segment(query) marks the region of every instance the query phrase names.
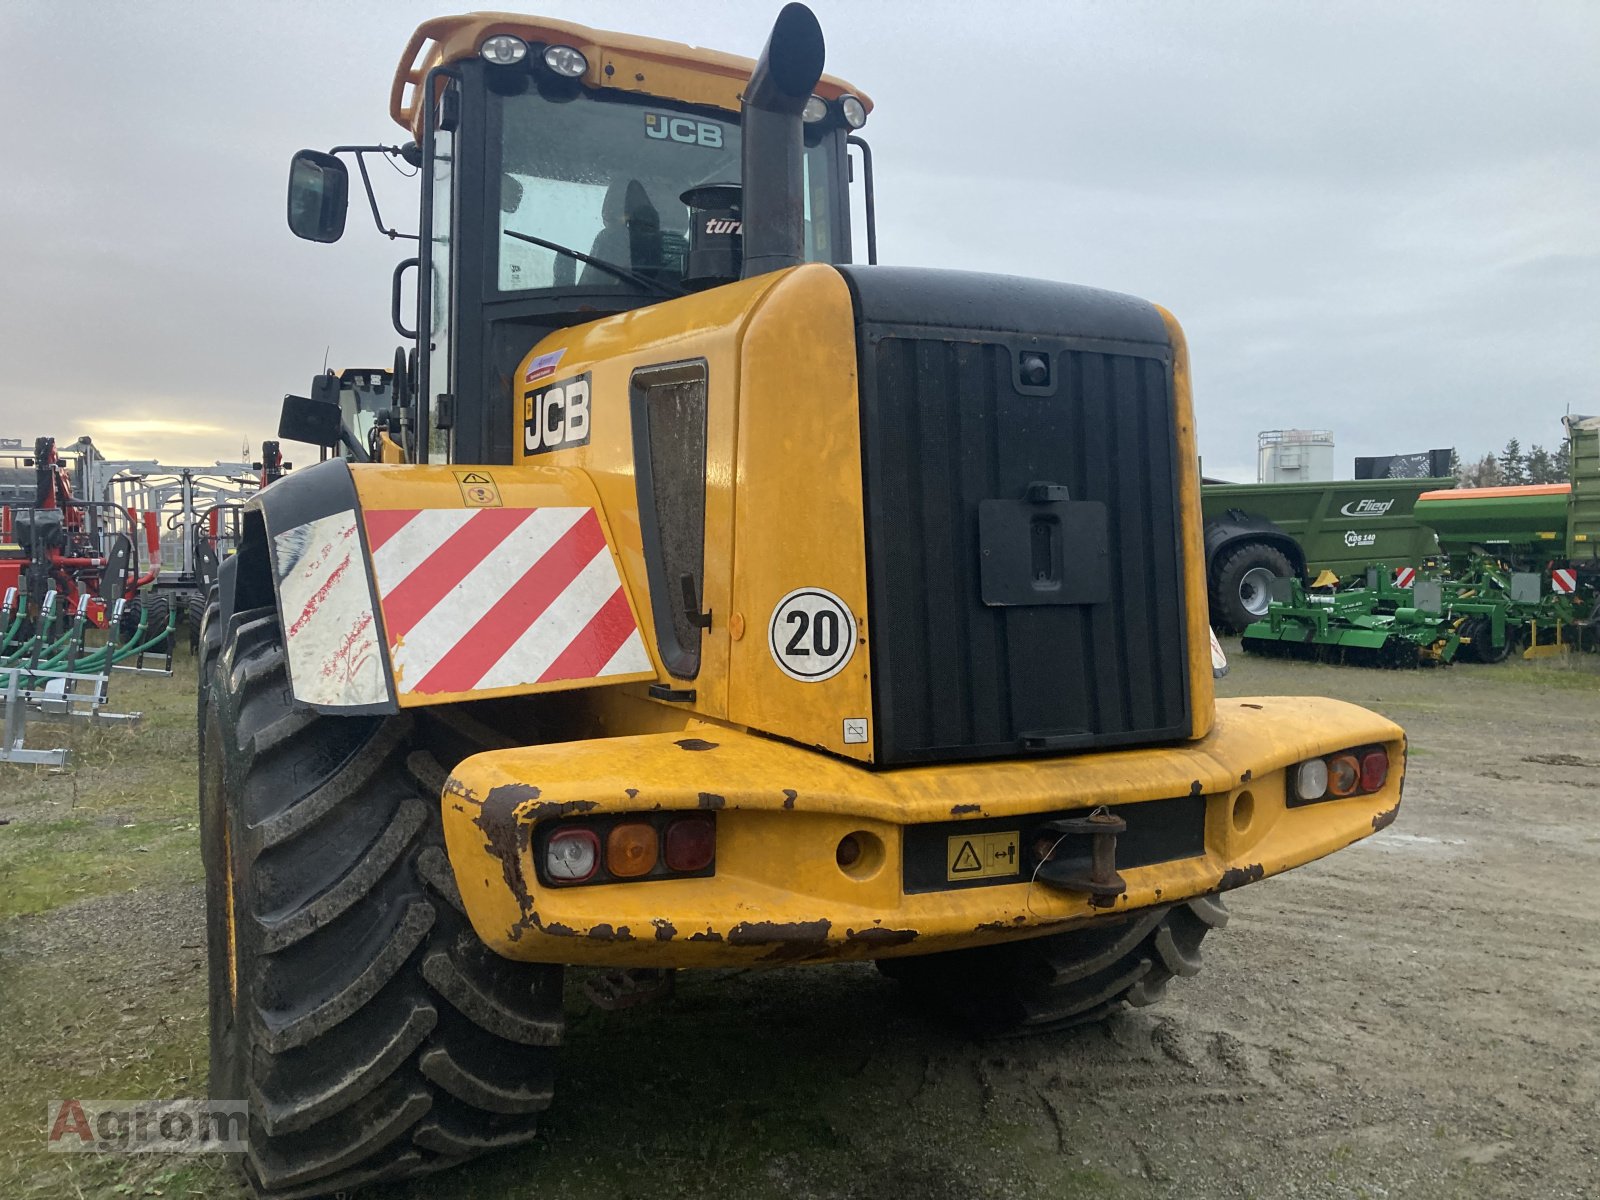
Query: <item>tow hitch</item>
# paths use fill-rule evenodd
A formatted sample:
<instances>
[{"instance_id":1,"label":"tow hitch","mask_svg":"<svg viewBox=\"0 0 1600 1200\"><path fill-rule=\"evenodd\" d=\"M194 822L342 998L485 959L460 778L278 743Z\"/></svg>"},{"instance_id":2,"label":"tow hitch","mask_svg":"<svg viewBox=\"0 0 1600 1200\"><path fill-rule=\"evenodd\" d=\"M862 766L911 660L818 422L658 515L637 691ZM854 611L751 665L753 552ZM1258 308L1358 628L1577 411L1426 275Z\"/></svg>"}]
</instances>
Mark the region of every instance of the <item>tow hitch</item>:
<instances>
[{"instance_id":1,"label":"tow hitch","mask_svg":"<svg viewBox=\"0 0 1600 1200\"><path fill-rule=\"evenodd\" d=\"M1116 838L1128 828L1125 819L1101 809L1087 816L1050 821L1040 826L1034 840L1035 855L1038 862L1034 877L1037 881L1064 891L1089 894L1092 906L1110 908L1126 890L1126 882L1116 869Z\"/></svg>"}]
</instances>

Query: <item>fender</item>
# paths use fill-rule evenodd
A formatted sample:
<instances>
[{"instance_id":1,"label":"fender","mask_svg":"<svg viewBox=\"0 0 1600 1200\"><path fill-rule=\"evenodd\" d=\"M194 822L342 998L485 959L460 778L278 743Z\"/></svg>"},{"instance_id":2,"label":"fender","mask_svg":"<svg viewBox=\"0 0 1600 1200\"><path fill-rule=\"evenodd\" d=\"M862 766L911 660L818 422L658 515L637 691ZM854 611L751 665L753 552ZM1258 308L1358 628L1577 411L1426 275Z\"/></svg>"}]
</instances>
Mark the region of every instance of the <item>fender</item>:
<instances>
[{"instance_id":1,"label":"fender","mask_svg":"<svg viewBox=\"0 0 1600 1200\"><path fill-rule=\"evenodd\" d=\"M280 613L293 697L314 710L352 715L394 713L404 708L657 679L657 673L609 524L591 480L583 470L547 466L474 468L349 463L337 458L282 478L247 502L241 548L221 574L222 619L271 603Z\"/></svg>"},{"instance_id":2,"label":"fender","mask_svg":"<svg viewBox=\"0 0 1600 1200\"><path fill-rule=\"evenodd\" d=\"M1204 526L1204 542L1208 579L1212 568L1225 551L1242 542L1262 542L1283 552L1299 575L1305 576L1306 564L1304 550L1294 538L1273 522L1265 518L1236 509L1229 509L1221 515L1206 519Z\"/></svg>"}]
</instances>

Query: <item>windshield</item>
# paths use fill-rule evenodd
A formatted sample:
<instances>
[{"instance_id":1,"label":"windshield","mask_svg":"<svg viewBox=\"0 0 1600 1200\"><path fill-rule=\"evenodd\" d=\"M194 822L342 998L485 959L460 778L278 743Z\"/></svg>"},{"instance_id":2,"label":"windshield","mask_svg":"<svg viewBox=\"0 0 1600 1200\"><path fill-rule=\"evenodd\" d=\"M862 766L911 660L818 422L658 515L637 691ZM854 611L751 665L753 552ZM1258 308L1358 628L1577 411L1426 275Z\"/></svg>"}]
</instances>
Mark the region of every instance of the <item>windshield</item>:
<instances>
[{"instance_id":1,"label":"windshield","mask_svg":"<svg viewBox=\"0 0 1600 1200\"><path fill-rule=\"evenodd\" d=\"M497 284L502 293L577 287L587 290L637 290L638 285L562 254L505 236L507 230L538 237L653 280L676 284L685 277L689 212L680 195L693 186L739 182L740 128L737 121L701 111L585 96L563 104L532 93L501 98L501 205ZM806 261L842 261L836 209L836 133L808 127L804 164Z\"/></svg>"}]
</instances>

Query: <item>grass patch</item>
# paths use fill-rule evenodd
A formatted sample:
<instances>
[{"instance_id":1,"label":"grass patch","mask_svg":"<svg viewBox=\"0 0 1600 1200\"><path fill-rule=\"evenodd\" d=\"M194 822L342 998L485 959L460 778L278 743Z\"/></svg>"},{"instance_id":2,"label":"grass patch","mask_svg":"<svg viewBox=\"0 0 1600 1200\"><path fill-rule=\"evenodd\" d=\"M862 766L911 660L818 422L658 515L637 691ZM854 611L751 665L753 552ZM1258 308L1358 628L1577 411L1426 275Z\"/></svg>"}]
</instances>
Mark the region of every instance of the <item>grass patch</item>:
<instances>
[{"instance_id":1,"label":"grass patch","mask_svg":"<svg viewBox=\"0 0 1600 1200\"><path fill-rule=\"evenodd\" d=\"M203 875L198 846L198 822L191 820L142 821L129 823L81 818L62 821L14 824L0 832L0 919L45 912L73 901L144 887L199 881Z\"/></svg>"},{"instance_id":2,"label":"grass patch","mask_svg":"<svg viewBox=\"0 0 1600 1200\"><path fill-rule=\"evenodd\" d=\"M143 713L139 727L29 721L25 741L30 748L67 748L71 755L65 768L0 764L0 819L10 819L12 826L0 827L0 838L16 825L34 821L109 814L120 815L124 822L184 816L193 819L196 809L195 671L193 661L185 655L175 660L173 677L113 674L109 691L109 711Z\"/></svg>"}]
</instances>

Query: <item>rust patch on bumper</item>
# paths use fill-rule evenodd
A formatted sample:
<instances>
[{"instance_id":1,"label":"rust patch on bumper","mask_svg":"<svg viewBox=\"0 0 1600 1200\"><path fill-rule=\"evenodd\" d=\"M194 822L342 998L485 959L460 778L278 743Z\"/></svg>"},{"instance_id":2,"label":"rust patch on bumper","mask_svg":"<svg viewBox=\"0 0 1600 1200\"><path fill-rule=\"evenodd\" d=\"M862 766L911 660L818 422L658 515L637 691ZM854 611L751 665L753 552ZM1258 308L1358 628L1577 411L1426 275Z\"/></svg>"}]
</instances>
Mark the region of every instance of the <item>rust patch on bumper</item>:
<instances>
[{"instance_id":1,"label":"rust patch on bumper","mask_svg":"<svg viewBox=\"0 0 1600 1200\"><path fill-rule=\"evenodd\" d=\"M918 931L911 929L898 929L879 927L873 927L860 930L848 930L846 936L847 942L874 947L889 947L903 945L915 940L919 935Z\"/></svg>"},{"instance_id":2,"label":"rust patch on bumper","mask_svg":"<svg viewBox=\"0 0 1600 1200\"><path fill-rule=\"evenodd\" d=\"M652 924L655 929L655 940L664 942L672 940L677 934L675 926L668 920L660 918L652 919Z\"/></svg>"},{"instance_id":3,"label":"rust patch on bumper","mask_svg":"<svg viewBox=\"0 0 1600 1200\"><path fill-rule=\"evenodd\" d=\"M480 812L473 822L486 836L485 849L500 862L504 880L516 899L524 915L531 913L533 908L532 899L520 869L520 854L525 838L524 831L527 827L518 819L517 808L524 802L537 799L540 794L538 787L518 784L493 788L480 805Z\"/></svg>"},{"instance_id":4,"label":"rust patch on bumper","mask_svg":"<svg viewBox=\"0 0 1600 1200\"><path fill-rule=\"evenodd\" d=\"M783 789L782 793L785 798L783 804L783 808L787 810L793 810L798 794L794 789Z\"/></svg>"},{"instance_id":5,"label":"rust patch on bumper","mask_svg":"<svg viewBox=\"0 0 1600 1200\"><path fill-rule=\"evenodd\" d=\"M975 928L975 932L1006 932L1018 926L1025 924L1026 917L1018 914L1009 921L999 920L979 923Z\"/></svg>"},{"instance_id":6,"label":"rust patch on bumper","mask_svg":"<svg viewBox=\"0 0 1600 1200\"><path fill-rule=\"evenodd\" d=\"M1372 818L1372 828L1374 832L1380 831L1391 825L1397 817L1401 805L1397 803L1393 808L1376 814Z\"/></svg>"},{"instance_id":7,"label":"rust patch on bumper","mask_svg":"<svg viewBox=\"0 0 1600 1200\"><path fill-rule=\"evenodd\" d=\"M1258 863L1243 867L1234 867L1224 873L1216 888L1220 891L1237 888L1262 879L1265 873L1263 865Z\"/></svg>"},{"instance_id":8,"label":"rust patch on bumper","mask_svg":"<svg viewBox=\"0 0 1600 1200\"><path fill-rule=\"evenodd\" d=\"M806 922L740 922L729 930L727 940L730 945L754 945L772 943L816 943L825 939L831 927L831 922L825 918Z\"/></svg>"},{"instance_id":9,"label":"rust patch on bumper","mask_svg":"<svg viewBox=\"0 0 1600 1200\"><path fill-rule=\"evenodd\" d=\"M701 809L714 810L723 808L726 802L723 796L708 792L699 792L698 797L698 805Z\"/></svg>"},{"instance_id":10,"label":"rust patch on bumper","mask_svg":"<svg viewBox=\"0 0 1600 1200\"><path fill-rule=\"evenodd\" d=\"M697 738L684 738L673 743L685 751L698 752L710 751L718 748L718 744Z\"/></svg>"},{"instance_id":11,"label":"rust patch on bumper","mask_svg":"<svg viewBox=\"0 0 1600 1200\"><path fill-rule=\"evenodd\" d=\"M964 804L957 804L951 807L950 811L952 816L959 816L968 813L981 812L981 805L974 803L966 803Z\"/></svg>"}]
</instances>

